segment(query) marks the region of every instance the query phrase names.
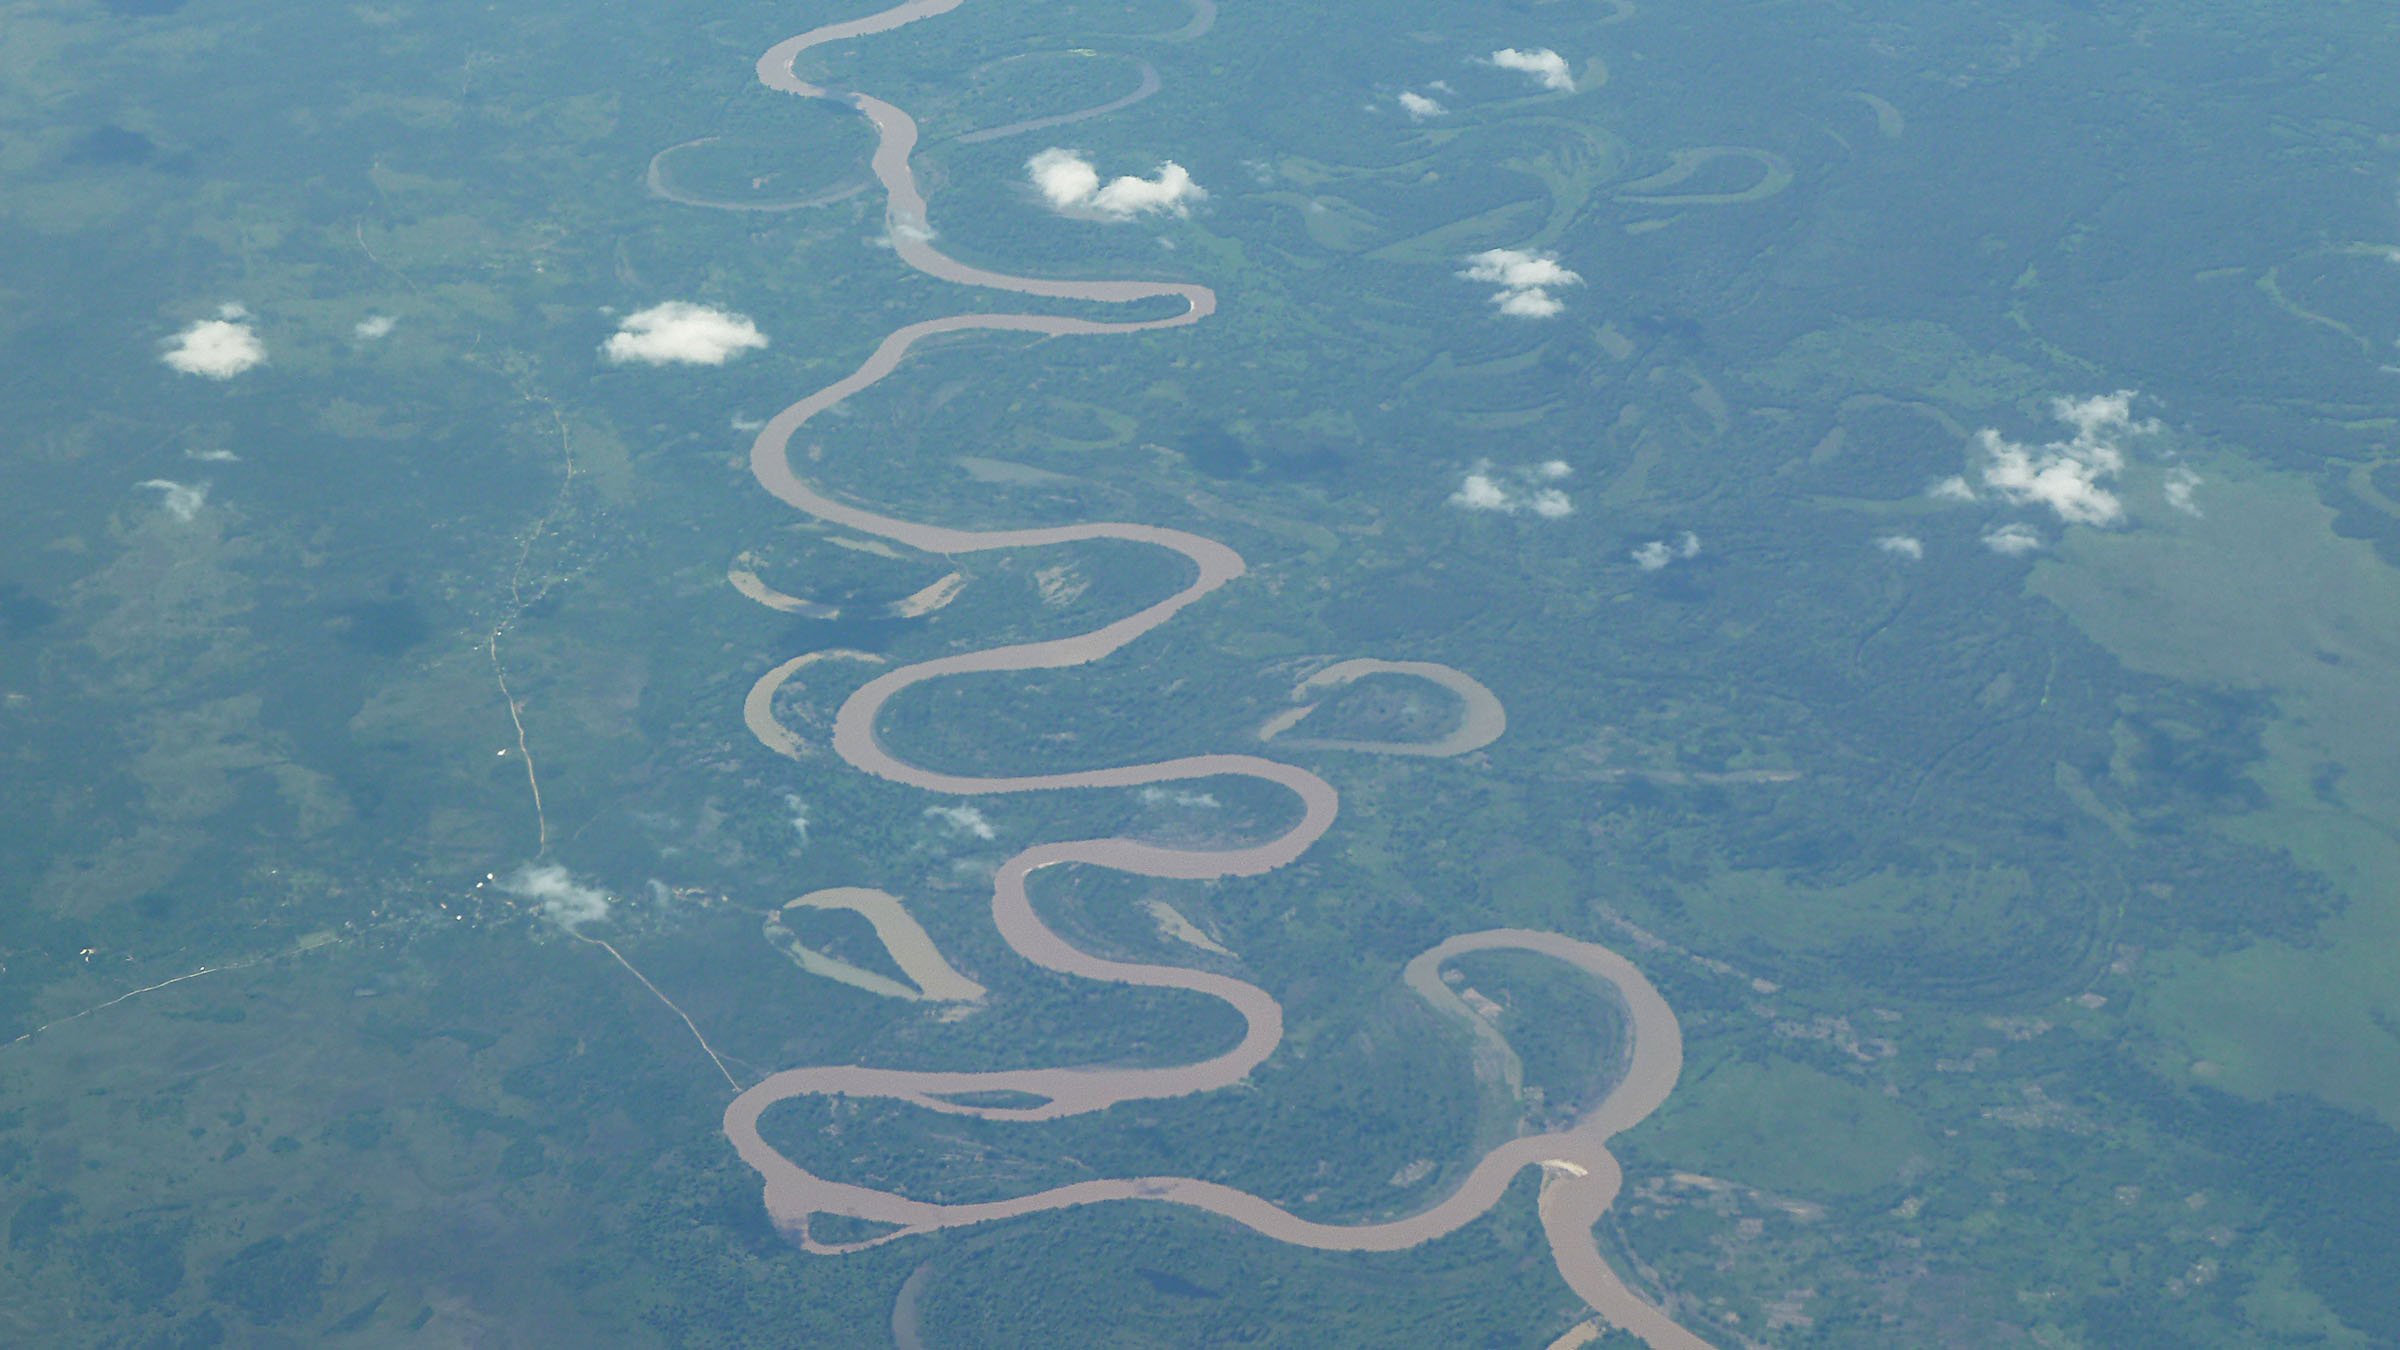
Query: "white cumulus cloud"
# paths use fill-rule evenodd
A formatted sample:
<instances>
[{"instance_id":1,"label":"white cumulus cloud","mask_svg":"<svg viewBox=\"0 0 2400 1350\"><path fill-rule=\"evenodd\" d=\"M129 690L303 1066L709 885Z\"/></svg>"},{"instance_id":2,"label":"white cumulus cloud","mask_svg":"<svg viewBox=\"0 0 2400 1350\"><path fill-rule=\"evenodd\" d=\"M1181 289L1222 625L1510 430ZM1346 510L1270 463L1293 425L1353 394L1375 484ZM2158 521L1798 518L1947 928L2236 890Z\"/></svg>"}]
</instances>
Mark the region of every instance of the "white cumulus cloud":
<instances>
[{"instance_id":1,"label":"white cumulus cloud","mask_svg":"<svg viewBox=\"0 0 2400 1350\"><path fill-rule=\"evenodd\" d=\"M2126 459L2121 443L2126 436L2156 432L2157 422L2132 417L2133 391L2123 390L2086 399L2057 399L2052 413L2074 431L2070 438L2036 446L2013 442L1989 427L1978 434L1977 445L1984 457L1978 471L1982 484L2012 504L2047 506L2064 523L2107 526L2123 519L2123 504L2108 485L2122 470Z\"/></svg>"},{"instance_id":2,"label":"white cumulus cloud","mask_svg":"<svg viewBox=\"0 0 2400 1350\"><path fill-rule=\"evenodd\" d=\"M205 503L208 491L207 484L190 485L163 479L152 479L137 484L137 489L159 492L161 507L178 520L186 522L193 520Z\"/></svg>"},{"instance_id":3,"label":"white cumulus cloud","mask_svg":"<svg viewBox=\"0 0 2400 1350\"><path fill-rule=\"evenodd\" d=\"M391 333L396 325L396 318L386 315L371 315L355 324L353 331L355 338L364 341L371 341L383 338Z\"/></svg>"},{"instance_id":4,"label":"white cumulus cloud","mask_svg":"<svg viewBox=\"0 0 2400 1350\"><path fill-rule=\"evenodd\" d=\"M1924 545L1918 537L1902 534L1880 536L1876 542L1877 547L1887 554L1912 561L1921 559L1924 555Z\"/></svg>"},{"instance_id":5,"label":"white cumulus cloud","mask_svg":"<svg viewBox=\"0 0 2400 1350\"><path fill-rule=\"evenodd\" d=\"M219 463L240 462L241 456L237 453L227 449L187 450L183 452L185 457L198 462Z\"/></svg>"},{"instance_id":6,"label":"white cumulus cloud","mask_svg":"<svg viewBox=\"0 0 2400 1350\"><path fill-rule=\"evenodd\" d=\"M1464 476L1459 487L1449 499L1453 504L1469 510L1505 511L1513 509L1513 498L1489 473L1471 472Z\"/></svg>"},{"instance_id":7,"label":"white cumulus cloud","mask_svg":"<svg viewBox=\"0 0 2400 1350\"><path fill-rule=\"evenodd\" d=\"M1027 171L1034 184L1054 209L1072 209L1088 203L1098 192L1101 181L1096 167L1077 152L1059 147L1050 147L1032 156L1027 162Z\"/></svg>"},{"instance_id":8,"label":"white cumulus cloud","mask_svg":"<svg viewBox=\"0 0 2400 1350\"><path fill-rule=\"evenodd\" d=\"M1467 266L1458 273L1461 278L1497 287L1492 300L1502 313L1516 317L1543 318L1554 316L1565 308L1553 293L1556 288L1582 284L1580 275L1560 264L1552 254L1514 249L1492 249L1465 258Z\"/></svg>"},{"instance_id":9,"label":"white cumulus cloud","mask_svg":"<svg viewBox=\"0 0 2400 1350\"><path fill-rule=\"evenodd\" d=\"M1637 567L1644 571L1658 571L1679 560L1686 560L1697 557L1702 550L1701 540L1694 532L1684 531L1673 542L1665 539L1649 541L1630 551L1630 557Z\"/></svg>"},{"instance_id":10,"label":"white cumulus cloud","mask_svg":"<svg viewBox=\"0 0 2400 1350\"><path fill-rule=\"evenodd\" d=\"M162 359L176 371L221 380L230 379L264 362L265 348L247 322L247 311L231 303L220 309L221 318L196 322L171 339Z\"/></svg>"},{"instance_id":11,"label":"white cumulus cloud","mask_svg":"<svg viewBox=\"0 0 2400 1350\"><path fill-rule=\"evenodd\" d=\"M1207 194L1182 166L1172 161L1162 161L1151 179L1127 175L1103 182L1097 168L1077 151L1053 146L1029 158L1026 168L1031 181L1054 210L1092 214L1115 220L1129 220L1139 215L1159 213L1185 214L1189 203L1206 198Z\"/></svg>"},{"instance_id":12,"label":"white cumulus cloud","mask_svg":"<svg viewBox=\"0 0 2400 1350\"><path fill-rule=\"evenodd\" d=\"M959 834L981 840L993 840L997 831L979 809L968 805L926 808L925 815Z\"/></svg>"},{"instance_id":13,"label":"white cumulus cloud","mask_svg":"<svg viewBox=\"0 0 2400 1350\"><path fill-rule=\"evenodd\" d=\"M1104 185L1093 199L1092 206L1104 214L1128 218L1137 214L1166 211L1182 215L1188 201L1204 198L1206 194L1181 166L1171 161L1162 161L1153 179L1121 176Z\"/></svg>"},{"instance_id":14,"label":"white cumulus cloud","mask_svg":"<svg viewBox=\"0 0 2400 1350\"><path fill-rule=\"evenodd\" d=\"M566 868L558 864L535 865L527 864L499 885L507 893L535 902L543 916L572 931L583 924L607 919L614 898L604 890L576 882Z\"/></svg>"},{"instance_id":15,"label":"white cumulus cloud","mask_svg":"<svg viewBox=\"0 0 2400 1350\"><path fill-rule=\"evenodd\" d=\"M1414 121L1421 121L1445 115L1448 109L1437 100L1427 95L1410 90L1404 90L1398 96L1399 107Z\"/></svg>"},{"instance_id":16,"label":"white cumulus cloud","mask_svg":"<svg viewBox=\"0 0 2400 1350\"><path fill-rule=\"evenodd\" d=\"M1545 89L1564 92L1573 90L1575 86L1567 61L1556 51L1546 48L1521 49L1503 48L1492 53L1488 59L1496 67L1529 75Z\"/></svg>"},{"instance_id":17,"label":"white cumulus cloud","mask_svg":"<svg viewBox=\"0 0 2400 1350\"><path fill-rule=\"evenodd\" d=\"M1548 318L1563 312L1564 304L1545 289L1535 289L1506 291L1496 296L1495 301L1501 313L1512 317L1531 318Z\"/></svg>"},{"instance_id":18,"label":"white cumulus cloud","mask_svg":"<svg viewBox=\"0 0 2400 1350\"><path fill-rule=\"evenodd\" d=\"M2053 447L2032 447L2008 441L1988 428L1979 434L1978 444L1987 458L1980 473L1985 484L2016 505L2046 504L2065 522L2102 525L2112 524L2122 516L2122 504L2104 484L2122 468L2121 454L2112 446L2095 447L2095 452L2065 453Z\"/></svg>"},{"instance_id":19,"label":"white cumulus cloud","mask_svg":"<svg viewBox=\"0 0 2400 1350\"><path fill-rule=\"evenodd\" d=\"M1505 474L1495 472L1489 461L1480 461L1462 477L1459 486L1448 499L1450 504L1467 510L1514 514L1524 510L1546 519L1558 519L1574 514L1574 502L1564 490L1539 484L1561 481L1573 472L1564 461L1553 460Z\"/></svg>"},{"instance_id":20,"label":"white cumulus cloud","mask_svg":"<svg viewBox=\"0 0 2400 1350\"><path fill-rule=\"evenodd\" d=\"M768 340L748 317L684 301L668 301L626 316L600 349L611 363L721 365L742 352L767 347Z\"/></svg>"},{"instance_id":21,"label":"white cumulus cloud","mask_svg":"<svg viewBox=\"0 0 2400 1350\"><path fill-rule=\"evenodd\" d=\"M2196 517L2204 514L2194 500L2194 492L2203 480L2196 472L2178 464L2168 470L2163 483L2163 494L2169 505L2180 512Z\"/></svg>"},{"instance_id":22,"label":"white cumulus cloud","mask_svg":"<svg viewBox=\"0 0 2400 1350\"><path fill-rule=\"evenodd\" d=\"M1981 541L1987 547L2005 556L2018 556L2038 550L2044 545L2041 537L2031 526L2013 522L1992 527L1982 534Z\"/></svg>"}]
</instances>

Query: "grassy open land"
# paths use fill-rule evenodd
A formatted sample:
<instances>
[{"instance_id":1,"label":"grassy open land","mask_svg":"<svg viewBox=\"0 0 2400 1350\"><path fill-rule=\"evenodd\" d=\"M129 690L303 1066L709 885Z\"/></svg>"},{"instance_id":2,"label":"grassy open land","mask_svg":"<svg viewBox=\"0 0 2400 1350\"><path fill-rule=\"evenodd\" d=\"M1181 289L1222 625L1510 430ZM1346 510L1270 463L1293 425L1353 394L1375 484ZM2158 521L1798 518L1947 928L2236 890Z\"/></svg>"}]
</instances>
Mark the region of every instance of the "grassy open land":
<instances>
[{"instance_id":1,"label":"grassy open land","mask_svg":"<svg viewBox=\"0 0 2400 1350\"><path fill-rule=\"evenodd\" d=\"M1940 1150L1912 1112L1868 1088L1782 1059L1757 1063L1729 1061L1689 1075L1674 1105L1645 1137L1645 1148L1658 1156L1682 1159L1691 1172L1738 1175L1748 1184L1768 1190L1823 1199L1843 1199L1892 1191L1937 1164Z\"/></svg>"},{"instance_id":2,"label":"grassy open land","mask_svg":"<svg viewBox=\"0 0 2400 1350\"><path fill-rule=\"evenodd\" d=\"M2199 518L2156 510L2137 533L2077 535L2059 561L2038 571L2032 584L2135 669L2263 699L2271 711L2244 779L2254 790L2247 809L2211 818L2208 827L2290 854L2330 884L2339 910L2303 939L2156 956L2143 1011L2162 1038L2154 1053L2164 1068L2253 1096L2306 1092L2400 1124L2400 995L2385 976L2400 941L2400 909L2391 900L2400 862L2400 738L2388 729L2389 682L2400 655L2390 616L2400 612L2400 575L2365 542L2336 535L2330 512L2305 482L2221 460L2210 466ZM2121 789L2138 789L2142 769L2128 764L2115 775Z\"/></svg>"},{"instance_id":3,"label":"grassy open land","mask_svg":"<svg viewBox=\"0 0 2400 1350\"><path fill-rule=\"evenodd\" d=\"M0 1067L11 1101L0 1151L12 1198L5 1250L12 1340L82 1345L97 1325L170 1343L377 1344L411 1336L599 1343L664 1339L720 1299L776 1307L783 1331L836 1339L882 1315L897 1266L873 1261L804 1296L773 1272L774 1237L756 1216L746 1175L725 1160L710 1126L713 1071L663 1009L632 996L601 952L575 943L493 943L488 932L424 923L353 936L286 959L189 982L8 1048Z\"/></svg>"}]
</instances>

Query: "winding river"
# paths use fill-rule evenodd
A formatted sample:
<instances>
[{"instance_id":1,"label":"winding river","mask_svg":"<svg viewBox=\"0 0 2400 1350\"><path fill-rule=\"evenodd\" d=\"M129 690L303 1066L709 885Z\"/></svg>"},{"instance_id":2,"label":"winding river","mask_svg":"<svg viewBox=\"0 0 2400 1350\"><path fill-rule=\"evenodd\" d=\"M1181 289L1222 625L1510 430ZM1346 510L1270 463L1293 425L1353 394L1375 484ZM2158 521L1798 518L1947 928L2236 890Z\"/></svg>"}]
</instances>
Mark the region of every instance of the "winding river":
<instances>
[{"instance_id":1,"label":"winding river","mask_svg":"<svg viewBox=\"0 0 2400 1350\"><path fill-rule=\"evenodd\" d=\"M1157 1068L1068 1067L987 1072L928 1072L832 1064L779 1071L740 1094L723 1117L726 1137L763 1179L765 1203L776 1224L813 1253L847 1252L920 1234L1109 1200L1160 1200L1208 1211L1281 1241L1327 1250L1390 1252L1453 1232L1489 1211L1524 1167L1544 1170L1538 1213L1561 1275L1604 1318L1658 1347L1701 1347L1704 1343L1624 1284L1597 1249L1593 1229L1622 1184L1607 1140L1649 1115L1669 1094L1681 1070L1681 1035L1671 1008L1633 964L1606 948L1547 932L1506 929L1455 936L1410 961L1402 976L1419 998L1487 1038L1496 1034L1443 983L1441 966L1467 952L1528 951L1571 965L1613 989L1628 1011L1632 1048L1622 1081L1569 1129L1514 1138L1493 1149L1432 1206L1388 1222L1348 1225L1311 1222L1256 1196L1214 1182L1174 1176L1092 1180L992 1202L940 1204L819 1176L795 1164L762 1139L759 1120L774 1104L806 1096L882 1097L937 1112L999 1120L1046 1120L1239 1084L1282 1040L1282 1008L1263 988L1226 974L1093 956L1044 925L1027 891L1035 872L1070 863L1157 878L1202 880L1262 874L1296 860L1332 826L1339 806L1335 788L1310 771L1256 755L1205 754L1147 764L1005 777L955 775L905 762L882 748L875 718L889 699L918 684L959 674L1064 668L1104 659L1244 573L1244 559L1223 543L1184 531L1124 522L981 531L902 521L828 496L793 472L790 442L812 418L894 373L916 343L944 334L981 330L1066 335L1121 334L1196 324L1214 312L1215 294L1203 286L1143 281L1066 281L1001 275L964 265L932 247L925 200L908 165L918 128L902 109L864 94L834 94L797 78L795 58L816 46L886 31L957 8L962 0L913 0L873 16L819 28L776 45L758 60L759 79L772 88L811 98L842 98L870 119L879 137L871 168L888 196L887 223L897 256L916 269L954 283L1103 305L1176 298L1184 308L1169 317L1121 322L1035 314L962 314L910 324L889 334L856 372L782 410L756 436L750 464L765 490L813 518L944 556L1105 538L1154 545L1188 557L1196 574L1178 593L1077 636L938 657L881 672L846 699L834 719L833 751L860 771L934 792L966 795L1154 785L1230 774L1268 781L1290 790L1304 806L1300 821L1272 841L1221 850L1184 850L1122 837L1042 843L1007 859L995 876L992 917L1008 945L1036 966L1100 982L1188 991L1228 1003L1246 1024L1237 1044L1197 1063ZM890 1226L859 1242L820 1242L809 1221L822 1213ZM1451 687L1491 695L1461 674ZM1482 718L1496 736L1497 700Z\"/></svg>"},{"instance_id":2,"label":"winding river","mask_svg":"<svg viewBox=\"0 0 2400 1350\"><path fill-rule=\"evenodd\" d=\"M1257 733L1262 742L1279 740L1285 748L1331 750L1431 757L1453 757L1471 753L1496 741L1506 731L1505 707L1487 687L1457 669L1433 663L1359 658L1336 663L1304 679L1292 692L1299 705L1270 719ZM1286 734L1316 710L1317 703L1299 700L1376 675L1403 675L1422 679L1447 689L1461 701L1457 727L1439 740L1424 742L1367 741L1345 739L1298 737Z\"/></svg>"},{"instance_id":3,"label":"winding river","mask_svg":"<svg viewBox=\"0 0 2400 1350\"><path fill-rule=\"evenodd\" d=\"M657 152L650 160L645 173L645 185L652 195L677 204L712 209L764 213L790 212L829 205L854 197L868 189L864 182L844 184L807 197L782 201L762 202L728 201L694 195L674 185L666 170L666 163L676 152L715 143L720 137L711 136L686 141Z\"/></svg>"}]
</instances>

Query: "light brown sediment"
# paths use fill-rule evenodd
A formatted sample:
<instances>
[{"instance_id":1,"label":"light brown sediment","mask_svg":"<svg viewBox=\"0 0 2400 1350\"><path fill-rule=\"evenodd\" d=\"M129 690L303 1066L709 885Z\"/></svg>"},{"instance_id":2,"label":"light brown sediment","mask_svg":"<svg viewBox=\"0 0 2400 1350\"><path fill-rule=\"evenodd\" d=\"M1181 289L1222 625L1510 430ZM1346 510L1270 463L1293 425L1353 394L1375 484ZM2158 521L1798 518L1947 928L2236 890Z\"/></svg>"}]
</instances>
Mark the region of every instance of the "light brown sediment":
<instances>
[{"instance_id":1,"label":"light brown sediment","mask_svg":"<svg viewBox=\"0 0 2400 1350\"><path fill-rule=\"evenodd\" d=\"M1598 1340L1603 1333L1599 1321L1587 1320L1577 1324L1549 1343L1545 1350L1580 1350Z\"/></svg>"},{"instance_id":2,"label":"light brown sediment","mask_svg":"<svg viewBox=\"0 0 2400 1350\"><path fill-rule=\"evenodd\" d=\"M763 935L770 945L781 951L807 974L840 983L873 995L908 1002L924 1001L922 992L908 983L869 970L801 943L785 924L781 912L768 914L763 926Z\"/></svg>"},{"instance_id":3,"label":"light brown sediment","mask_svg":"<svg viewBox=\"0 0 2400 1350\"><path fill-rule=\"evenodd\" d=\"M727 579L737 592L759 604L782 612L823 620L839 619L841 612L839 608L788 594L769 585L760 578L755 569L757 559L746 551L728 568Z\"/></svg>"},{"instance_id":4,"label":"light brown sediment","mask_svg":"<svg viewBox=\"0 0 2400 1350\"><path fill-rule=\"evenodd\" d=\"M784 911L802 908L847 910L866 918L891 957L916 987L915 991L900 990L901 997L920 997L931 1001L970 1002L985 997L984 987L956 970L940 953L930 935L897 898L884 891L857 887L837 887L812 892L786 903ZM879 987L869 986L875 992L887 992Z\"/></svg>"},{"instance_id":5,"label":"light brown sediment","mask_svg":"<svg viewBox=\"0 0 2400 1350\"><path fill-rule=\"evenodd\" d=\"M965 584L964 574L951 572L909 596L891 603L887 611L892 618L919 618L943 608L953 601Z\"/></svg>"},{"instance_id":6,"label":"light brown sediment","mask_svg":"<svg viewBox=\"0 0 2400 1350\"><path fill-rule=\"evenodd\" d=\"M743 711L745 725L761 743L776 753L792 759L803 759L808 752L803 742L774 716L773 703L778 692L799 671L819 661L837 659L879 663L884 659L871 653L847 649L828 649L803 654L779 664L760 677L745 697Z\"/></svg>"},{"instance_id":7,"label":"light brown sediment","mask_svg":"<svg viewBox=\"0 0 2400 1350\"><path fill-rule=\"evenodd\" d=\"M918 684L955 675L1066 668L1104 659L1245 572L1241 556L1215 539L1133 522L976 531L900 520L826 495L793 471L791 440L813 417L892 374L919 341L953 332L1012 331L1057 336L1131 333L1194 324L1214 312L1214 292L1185 283L1058 280L1007 276L958 263L933 248L924 199L908 166L917 128L902 110L864 94L844 95L879 134L872 169L888 194L887 223L896 254L913 268L952 282L1062 300L1116 304L1179 298L1184 310L1166 317L1112 322L1056 315L961 314L912 323L888 335L856 372L782 410L757 435L750 462L758 482L779 499L829 524L943 556L1105 539L1151 544L1184 555L1194 572L1176 593L1087 633L929 659L881 672L849 696L836 715L832 747L845 762L880 778L936 792L964 795L1144 786L1233 774L1283 786L1301 802L1301 818L1276 839L1219 850L1176 848L1124 837L1039 843L1002 863L994 879L992 918L1009 947L1039 967L1095 981L1200 994L1227 1003L1244 1023L1236 1042L1197 1062L1161 1067L1065 1067L976 1072L819 1065L779 1071L739 1094L724 1114L725 1135L762 1178L770 1217L811 1252L849 1252L919 1234L1110 1200L1161 1200L1203 1209L1281 1241L1337 1251L1398 1251L1457 1230L1489 1211L1525 1167L1543 1169L1540 1215L1562 1277L1598 1313L1660 1347L1705 1345L1623 1284L1600 1253L1592 1231L1622 1181L1607 1140L1650 1114L1671 1090L1681 1067L1681 1034L1669 1005L1630 962L1606 948L1555 934L1504 929L1453 937L1410 961L1402 977L1417 994L1454 1019L1466 1010L1439 978L1443 963L1470 952L1520 949L1566 962L1611 988L1627 1008L1631 1047L1622 1080L1568 1129L1511 1138L1481 1158L1448 1193L1423 1210L1382 1223L1330 1224L1303 1219L1264 1199L1215 1182L1183 1177L1103 1178L983 1203L937 1203L818 1176L791 1161L762 1138L760 1120L775 1104L807 1096L875 1097L987 1120L1044 1120L1237 1085L1275 1050L1282 1037L1282 1008L1263 988L1225 974L1099 957L1073 946L1038 917L1027 887L1041 869L1074 863L1154 878L1204 880L1261 874L1295 861L1331 827L1339 806L1335 788L1306 770L1254 755L1199 754L1162 762L1021 775L961 775L914 765L886 751L875 734L876 716L893 697ZM834 97L797 77L792 64L805 50L948 12L962 0L914 0L878 14L817 29L774 46L757 63L769 87L811 97ZM1466 699L1480 745L1506 725L1488 689L1447 667L1425 667ZM886 1225L889 1231L856 1241L820 1242L810 1224L821 1213ZM754 689L752 706L764 706L792 662ZM1194 0L1201 27L1215 7ZM1423 675L1412 663L1375 666Z\"/></svg>"},{"instance_id":8,"label":"light brown sediment","mask_svg":"<svg viewBox=\"0 0 2400 1350\"><path fill-rule=\"evenodd\" d=\"M1213 954L1237 960L1237 955L1200 929L1172 905L1162 899L1144 900L1142 907L1150 914L1159 933L1163 936Z\"/></svg>"}]
</instances>

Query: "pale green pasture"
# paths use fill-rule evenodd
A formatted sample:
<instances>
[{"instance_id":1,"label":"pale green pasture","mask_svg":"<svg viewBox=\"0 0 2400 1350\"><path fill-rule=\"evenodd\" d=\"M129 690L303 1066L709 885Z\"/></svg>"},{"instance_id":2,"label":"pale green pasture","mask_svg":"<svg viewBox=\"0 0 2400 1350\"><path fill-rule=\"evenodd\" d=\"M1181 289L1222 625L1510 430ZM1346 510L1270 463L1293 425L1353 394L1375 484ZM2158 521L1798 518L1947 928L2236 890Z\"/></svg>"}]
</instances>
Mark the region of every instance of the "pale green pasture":
<instances>
[{"instance_id":1,"label":"pale green pasture","mask_svg":"<svg viewBox=\"0 0 2400 1350\"><path fill-rule=\"evenodd\" d=\"M2266 758L2251 773L2268 798L2265 809L2213 822L2232 836L2287 851L2330 883L2346 903L2304 942L2264 941L2222 954L2164 953L2151 957L2138 1015L2162 1039L2155 1052L2163 1067L2253 1096L2305 1091L2400 1123L2400 841L2400 579L2365 542L2337 537L2329 511L2304 481L2222 460L2205 464L2194 518L2152 501L2139 484L2128 490L2137 525L2125 531L2074 531L2030 583L2130 667L2206 686L2268 693L2277 713L2262 737Z\"/></svg>"}]
</instances>

